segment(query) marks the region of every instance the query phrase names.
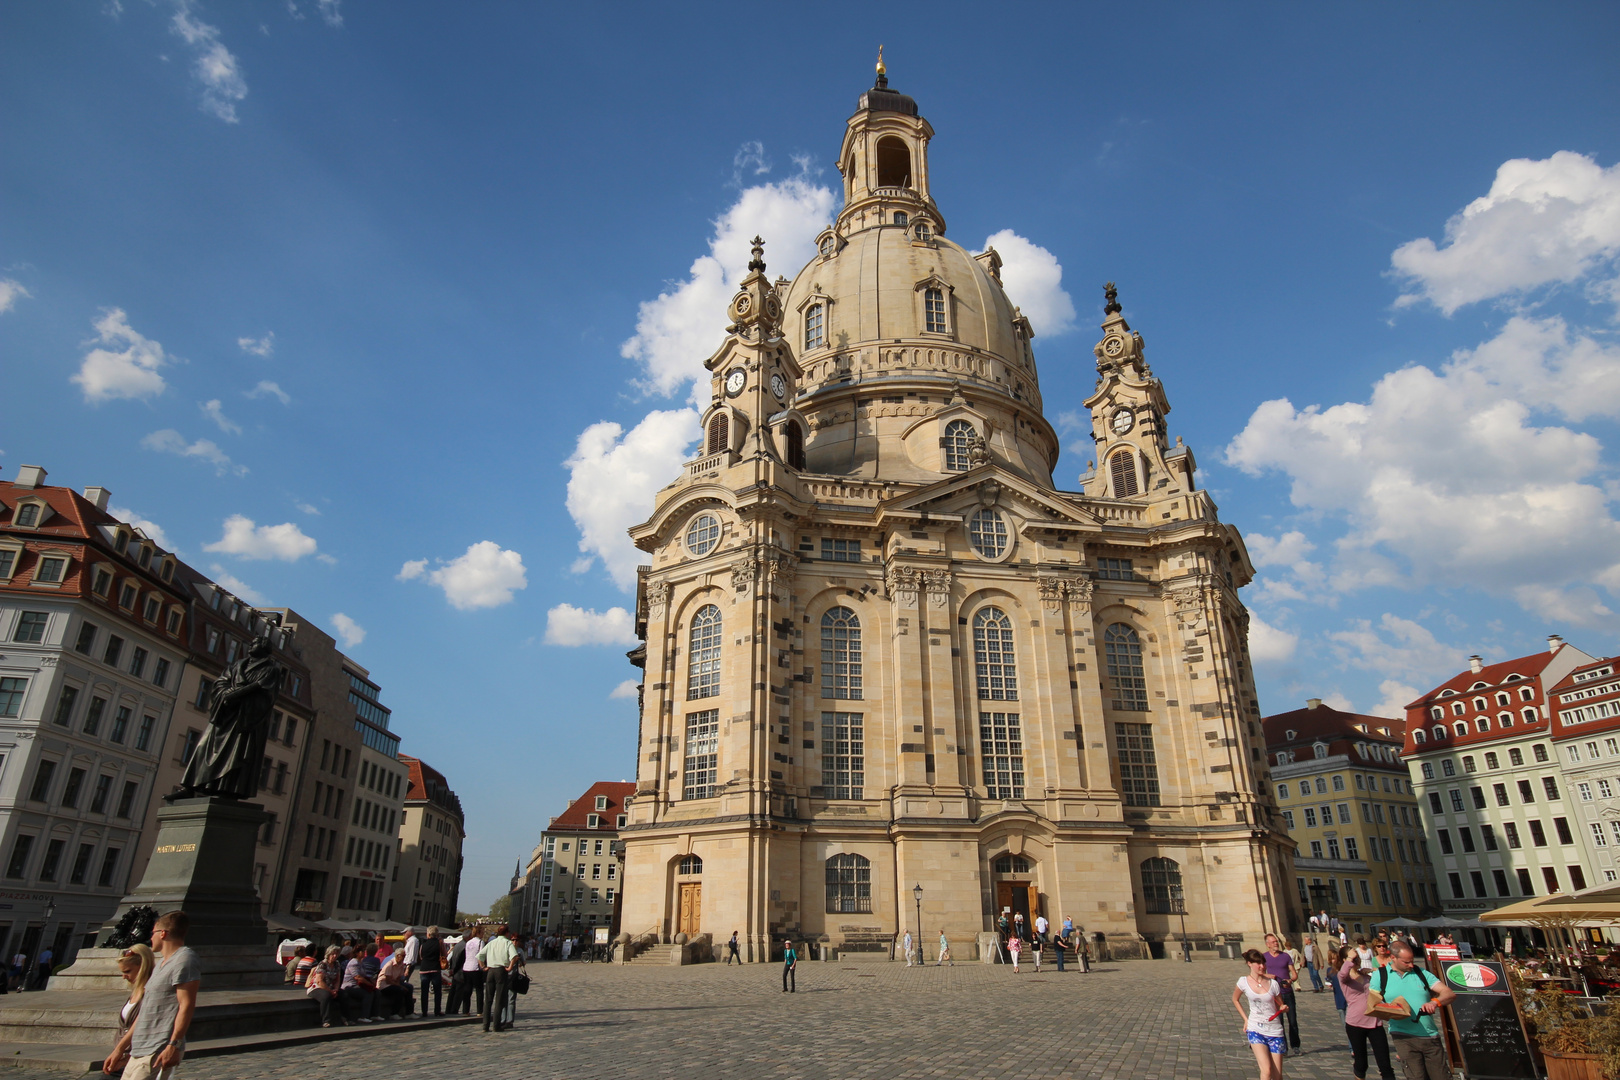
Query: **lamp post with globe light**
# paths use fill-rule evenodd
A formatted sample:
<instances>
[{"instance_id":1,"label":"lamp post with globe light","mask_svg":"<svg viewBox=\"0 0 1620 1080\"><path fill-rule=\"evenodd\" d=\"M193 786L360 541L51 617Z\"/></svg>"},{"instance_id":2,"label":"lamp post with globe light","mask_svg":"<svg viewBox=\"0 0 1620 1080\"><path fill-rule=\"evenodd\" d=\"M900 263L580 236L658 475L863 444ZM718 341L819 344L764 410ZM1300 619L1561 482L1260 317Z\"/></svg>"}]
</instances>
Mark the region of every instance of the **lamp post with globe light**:
<instances>
[{"instance_id":1,"label":"lamp post with globe light","mask_svg":"<svg viewBox=\"0 0 1620 1080\"><path fill-rule=\"evenodd\" d=\"M925 963L925 956L923 950L923 932L920 914L920 904L924 889L918 884L912 890L916 906L917 922L917 934L916 945L919 963Z\"/></svg>"},{"instance_id":2,"label":"lamp post with globe light","mask_svg":"<svg viewBox=\"0 0 1620 1080\"><path fill-rule=\"evenodd\" d=\"M1187 936L1185 923L1186 909L1183 887L1179 884L1171 884L1170 889L1171 912L1180 915L1183 958L1187 963L1192 961L1190 946Z\"/></svg>"}]
</instances>

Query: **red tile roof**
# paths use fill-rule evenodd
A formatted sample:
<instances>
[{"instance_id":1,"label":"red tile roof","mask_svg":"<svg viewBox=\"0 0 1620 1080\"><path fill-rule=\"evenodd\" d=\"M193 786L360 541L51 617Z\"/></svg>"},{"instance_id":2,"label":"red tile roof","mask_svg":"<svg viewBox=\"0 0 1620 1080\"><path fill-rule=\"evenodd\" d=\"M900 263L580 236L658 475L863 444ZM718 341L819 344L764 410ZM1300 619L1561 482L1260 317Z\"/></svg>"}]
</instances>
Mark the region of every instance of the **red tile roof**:
<instances>
[{"instance_id":1,"label":"red tile roof","mask_svg":"<svg viewBox=\"0 0 1620 1080\"><path fill-rule=\"evenodd\" d=\"M1548 693L1553 720L1553 738L1566 739L1603 733L1608 734L1620 729L1620 662L1611 657L1599 659L1575 668ZM1598 702L1607 702L1611 715L1566 724L1564 716L1577 710L1588 710L1586 715L1590 716ZM1566 702L1559 699L1564 692L1578 688L1596 692L1576 700ZM1606 668L1615 673L1594 677L1580 677Z\"/></svg>"},{"instance_id":2,"label":"red tile roof","mask_svg":"<svg viewBox=\"0 0 1620 1080\"><path fill-rule=\"evenodd\" d=\"M1274 715L1261 720L1268 748L1274 750L1336 737L1392 742L1399 742L1403 738L1405 721L1392 718L1344 712L1320 703L1314 708L1308 707ZM1289 730L1296 732L1292 740L1286 737ZM1380 728L1388 728L1389 734L1380 733ZM1366 731L1360 731L1356 725L1365 725Z\"/></svg>"},{"instance_id":3,"label":"red tile roof","mask_svg":"<svg viewBox=\"0 0 1620 1080\"><path fill-rule=\"evenodd\" d=\"M459 798L449 786L446 778L435 769L419 759L405 754L399 754L399 760L408 765L409 779L405 801L430 802L453 814L460 820L463 814Z\"/></svg>"},{"instance_id":4,"label":"red tile roof","mask_svg":"<svg viewBox=\"0 0 1620 1080\"><path fill-rule=\"evenodd\" d=\"M616 832L616 815L624 812L625 801L633 796L636 785L632 782L613 782L601 781L595 783L560 815L552 819L547 831L589 831L588 815L595 814L600 816L596 831ZM595 803L600 795L606 797L606 808L598 810Z\"/></svg>"},{"instance_id":5,"label":"red tile roof","mask_svg":"<svg viewBox=\"0 0 1620 1080\"><path fill-rule=\"evenodd\" d=\"M1478 672L1466 669L1408 705L1408 739L1405 753L1415 754L1475 745L1547 730L1542 721L1503 728L1494 723L1484 732L1479 731L1473 721L1476 716L1494 717L1500 709L1512 713L1516 721L1521 721L1523 709L1539 706L1544 699L1540 675L1557 654L1551 649L1484 666ZM1509 687L1514 688L1510 705L1502 706L1488 696L1484 711L1474 707L1472 697L1488 695ZM1424 730L1435 725L1445 726L1447 734L1443 740L1429 739L1423 744L1416 743L1410 736L1413 731ZM1470 731L1462 735L1454 734L1453 723L1467 720ZM1431 718L1429 709L1444 704L1445 719ZM1450 706L1458 701L1465 705L1464 715L1455 715ZM1528 687L1533 693L1529 699L1522 699L1517 690Z\"/></svg>"}]
</instances>

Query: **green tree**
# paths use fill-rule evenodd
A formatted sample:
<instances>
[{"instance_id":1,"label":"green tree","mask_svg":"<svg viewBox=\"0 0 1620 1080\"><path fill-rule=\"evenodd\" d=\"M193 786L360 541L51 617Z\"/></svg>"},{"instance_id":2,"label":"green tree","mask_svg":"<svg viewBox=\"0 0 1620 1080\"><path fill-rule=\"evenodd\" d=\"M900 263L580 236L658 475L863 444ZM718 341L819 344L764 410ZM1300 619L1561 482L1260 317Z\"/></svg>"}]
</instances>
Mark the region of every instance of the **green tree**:
<instances>
[{"instance_id":1,"label":"green tree","mask_svg":"<svg viewBox=\"0 0 1620 1080\"><path fill-rule=\"evenodd\" d=\"M494 901L489 908L488 918L495 923L505 923L510 921L512 905L512 895L509 893Z\"/></svg>"}]
</instances>

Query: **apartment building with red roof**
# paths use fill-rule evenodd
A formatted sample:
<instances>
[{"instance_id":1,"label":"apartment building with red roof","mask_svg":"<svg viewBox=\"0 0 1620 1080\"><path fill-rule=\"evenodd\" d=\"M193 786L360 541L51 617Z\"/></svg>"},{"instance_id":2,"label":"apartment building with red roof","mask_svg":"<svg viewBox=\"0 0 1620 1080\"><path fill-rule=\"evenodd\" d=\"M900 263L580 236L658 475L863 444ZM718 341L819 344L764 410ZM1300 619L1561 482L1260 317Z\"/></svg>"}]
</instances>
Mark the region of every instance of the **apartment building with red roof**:
<instances>
[{"instance_id":1,"label":"apartment building with red roof","mask_svg":"<svg viewBox=\"0 0 1620 1080\"><path fill-rule=\"evenodd\" d=\"M1313 698L1302 708L1263 719L1275 797L1290 836L1299 846L1294 858L1295 884L1302 904L1310 914L1326 910L1354 933L1367 933L1377 923L1396 917L1422 918L1439 912L1439 898L1425 838L1421 811L1402 757L1404 720L1344 712Z\"/></svg>"},{"instance_id":2,"label":"apartment building with red roof","mask_svg":"<svg viewBox=\"0 0 1620 1080\"><path fill-rule=\"evenodd\" d=\"M1593 881L1587 849L1577 836L1568 786L1554 743L1548 691L1593 658L1554 635L1546 651L1487 665L1476 655L1466 668L1408 705L1405 756L1418 795L1427 805L1430 849L1441 884L1441 903L1448 915L1470 917L1517 899L1584 887Z\"/></svg>"},{"instance_id":3,"label":"apartment building with red roof","mask_svg":"<svg viewBox=\"0 0 1620 1080\"><path fill-rule=\"evenodd\" d=\"M399 760L409 768L409 780L399 835L400 843L391 909L394 918L421 927L429 925L454 926L463 858L462 849L465 836L464 817L460 801L442 773L413 756L401 754Z\"/></svg>"},{"instance_id":4,"label":"apartment building with red roof","mask_svg":"<svg viewBox=\"0 0 1620 1080\"><path fill-rule=\"evenodd\" d=\"M1573 803L1572 811L1577 820L1575 831L1587 850L1591 885L1620 881L1620 662L1611 656L1575 668L1550 690L1552 736Z\"/></svg>"},{"instance_id":5,"label":"apartment building with red roof","mask_svg":"<svg viewBox=\"0 0 1620 1080\"><path fill-rule=\"evenodd\" d=\"M514 882L514 907L523 933L578 933L603 925L617 931L623 867L623 853L618 834L627 822L628 807L635 790L635 783L597 781L580 797L571 801L563 813L551 819L520 880ZM683 864L682 878L675 886L678 890L700 882L701 859L693 865Z\"/></svg>"}]
</instances>

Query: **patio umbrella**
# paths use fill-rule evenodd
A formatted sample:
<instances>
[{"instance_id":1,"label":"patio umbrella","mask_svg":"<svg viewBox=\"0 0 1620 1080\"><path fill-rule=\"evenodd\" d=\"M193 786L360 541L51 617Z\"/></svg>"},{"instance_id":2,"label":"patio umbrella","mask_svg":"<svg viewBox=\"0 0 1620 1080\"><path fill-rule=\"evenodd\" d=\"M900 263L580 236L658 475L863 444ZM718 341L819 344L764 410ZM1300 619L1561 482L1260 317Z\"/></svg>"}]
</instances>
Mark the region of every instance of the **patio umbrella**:
<instances>
[{"instance_id":1,"label":"patio umbrella","mask_svg":"<svg viewBox=\"0 0 1620 1080\"><path fill-rule=\"evenodd\" d=\"M1396 917L1396 918L1375 924L1374 929L1385 927L1406 928L1423 926L1426 924L1403 917Z\"/></svg>"}]
</instances>

